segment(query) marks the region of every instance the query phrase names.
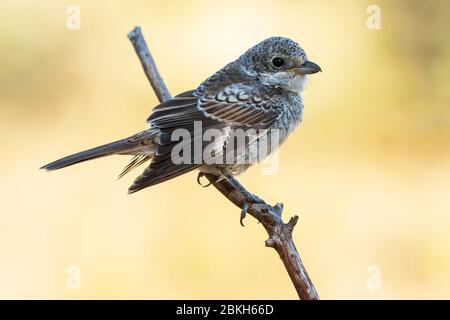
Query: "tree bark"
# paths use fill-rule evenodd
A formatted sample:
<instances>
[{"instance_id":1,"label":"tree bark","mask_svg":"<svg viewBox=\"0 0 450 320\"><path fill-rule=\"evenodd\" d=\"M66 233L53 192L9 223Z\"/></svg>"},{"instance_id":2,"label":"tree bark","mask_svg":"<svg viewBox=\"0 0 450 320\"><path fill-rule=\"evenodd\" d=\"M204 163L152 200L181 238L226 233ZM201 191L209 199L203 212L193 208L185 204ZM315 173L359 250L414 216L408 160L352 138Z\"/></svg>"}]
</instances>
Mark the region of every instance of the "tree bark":
<instances>
[{"instance_id":1,"label":"tree bark","mask_svg":"<svg viewBox=\"0 0 450 320\"><path fill-rule=\"evenodd\" d=\"M241 225L246 213L248 213L260 222L268 233L269 239L265 241L266 246L274 248L278 253L288 273L300 299L305 300L318 300L319 296L303 264L292 238L292 232L298 220L298 216L291 217L288 223L283 223L282 218L283 205L280 203L273 206L266 203L261 199L247 191L233 176L219 181L217 176L209 174L204 174L211 184L225 196L229 200L241 209ZM129 32L128 37L132 43L143 67L145 73L152 87L160 102L163 102L171 99L171 95L162 78L150 53L140 28L136 27L133 31Z\"/></svg>"}]
</instances>

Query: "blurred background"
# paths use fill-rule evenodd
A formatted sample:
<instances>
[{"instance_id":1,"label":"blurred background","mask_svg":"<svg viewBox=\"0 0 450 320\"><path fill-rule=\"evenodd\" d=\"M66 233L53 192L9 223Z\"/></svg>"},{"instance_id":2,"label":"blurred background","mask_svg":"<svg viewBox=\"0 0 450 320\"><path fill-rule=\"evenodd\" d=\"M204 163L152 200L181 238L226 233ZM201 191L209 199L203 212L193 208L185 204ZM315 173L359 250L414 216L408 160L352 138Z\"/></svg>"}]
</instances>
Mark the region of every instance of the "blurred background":
<instances>
[{"instance_id":1,"label":"blurred background","mask_svg":"<svg viewBox=\"0 0 450 320\"><path fill-rule=\"evenodd\" d=\"M195 172L129 196L126 190L142 167L116 182L116 177L129 159L125 156L100 159L50 173L38 170L41 165L71 153L121 138L146 128L145 120L157 102L126 35L136 24L141 26L161 73L173 94L192 89L217 70L266 37L280 35L293 38L303 46L311 60L320 64L324 72L313 76L304 94L305 108L304 122L281 148L279 171L274 175L261 175L258 166L249 170L239 179L247 188L271 203L284 202L286 220L295 213L301 216L294 234L295 242L322 299L369 299L450 298L450 1L188 1L33 1L1 0L0 7L0 141L2 148L0 163L0 298L84 298L193 299L202 298L293 299L297 297L282 263L273 249L264 248L265 230L249 216L243 229L239 224L239 210L214 189L197 186ZM381 29L368 29L368 5L377 5L381 11ZM80 7L80 29L70 29L70 4Z\"/></svg>"}]
</instances>

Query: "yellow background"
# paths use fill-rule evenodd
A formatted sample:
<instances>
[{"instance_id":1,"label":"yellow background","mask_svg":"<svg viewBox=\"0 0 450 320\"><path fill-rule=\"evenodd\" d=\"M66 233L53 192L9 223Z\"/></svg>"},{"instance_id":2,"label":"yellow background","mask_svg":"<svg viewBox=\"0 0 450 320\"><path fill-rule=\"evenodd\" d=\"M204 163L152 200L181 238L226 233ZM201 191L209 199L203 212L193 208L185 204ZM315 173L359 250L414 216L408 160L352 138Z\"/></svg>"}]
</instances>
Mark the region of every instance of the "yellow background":
<instances>
[{"instance_id":1,"label":"yellow background","mask_svg":"<svg viewBox=\"0 0 450 320\"><path fill-rule=\"evenodd\" d=\"M116 177L129 158L122 156L101 159L50 173L38 170L41 165L68 154L124 137L146 128L145 119L157 102L125 33L140 24L161 72L173 94L194 88L204 79L267 36L280 35L296 39L324 72L313 76L304 95L305 108L304 122L281 149L279 173L263 177L258 167L252 168L239 179L247 188L272 203L285 203L285 219L296 213L301 218L293 236L309 273L322 299L450 298L450 3L446 1L86 1L33 1L1 0L0 11L0 298L261 298L265 299L296 298L295 290L274 250L264 247L265 231L249 216L243 229L239 224L239 211L214 189L199 187L195 172L130 196L125 192L141 167L117 182ZM81 30L66 29L67 5L76 3L81 9ZM381 9L381 30L369 30L366 26L368 4L378 4ZM67 289L68 266L77 265L81 271L81 289ZM373 264L381 269L381 289L373 290L367 286Z\"/></svg>"}]
</instances>

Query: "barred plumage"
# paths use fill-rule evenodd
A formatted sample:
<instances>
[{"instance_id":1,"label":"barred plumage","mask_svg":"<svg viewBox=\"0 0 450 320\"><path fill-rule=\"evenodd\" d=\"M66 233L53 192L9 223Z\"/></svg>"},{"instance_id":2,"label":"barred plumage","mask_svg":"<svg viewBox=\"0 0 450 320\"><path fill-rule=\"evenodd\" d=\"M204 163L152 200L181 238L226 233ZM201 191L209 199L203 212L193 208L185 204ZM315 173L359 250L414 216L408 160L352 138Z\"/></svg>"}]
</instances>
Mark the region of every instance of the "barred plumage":
<instances>
[{"instance_id":1,"label":"barred plumage","mask_svg":"<svg viewBox=\"0 0 450 320\"><path fill-rule=\"evenodd\" d=\"M205 172L223 175L234 175L242 173L253 163L244 161L254 157L255 149L267 138L274 144L280 145L302 120L303 112L303 104L300 94L306 81L306 75L320 71L319 66L307 60L307 56L301 47L289 38L273 37L263 41L248 50L234 62L230 63L203 82L197 89L185 92L155 107L148 120L150 129L126 139L82 152L54 162L43 167L48 170L52 170L83 161L111 154L129 154L136 155L119 176L121 176L150 159L150 163L129 189L131 193L175 177L195 169ZM241 144L234 143L234 131L250 132ZM181 147L182 156L190 160L180 163L173 161L174 150ZM174 135L180 132L187 133L187 141L174 140ZM204 135L209 131L219 133L214 140L206 141ZM198 154L194 141L200 141L202 153ZM219 158L230 160L230 162L215 163ZM278 133L275 142L270 139L274 137L274 129ZM202 128L197 131L199 122ZM210 153L203 153L204 148Z\"/></svg>"}]
</instances>

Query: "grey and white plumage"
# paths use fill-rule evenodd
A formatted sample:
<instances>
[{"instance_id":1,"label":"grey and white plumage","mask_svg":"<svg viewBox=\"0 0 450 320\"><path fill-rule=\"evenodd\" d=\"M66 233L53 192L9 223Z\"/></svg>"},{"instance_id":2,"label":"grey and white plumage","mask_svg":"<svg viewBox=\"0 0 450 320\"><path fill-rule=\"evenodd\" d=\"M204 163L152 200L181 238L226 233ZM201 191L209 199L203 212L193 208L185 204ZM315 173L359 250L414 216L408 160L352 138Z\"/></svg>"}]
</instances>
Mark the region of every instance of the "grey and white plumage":
<instances>
[{"instance_id":1,"label":"grey and white plumage","mask_svg":"<svg viewBox=\"0 0 450 320\"><path fill-rule=\"evenodd\" d=\"M121 175L125 174L135 167L150 159L150 163L129 189L131 193L162 182L193 170L220 175L236 175L246 170L251 164L234 163L212 164L204 159L190 163L174 164L171 158L172 149L179 141L171 141L174 130L181 129L189 131L193 141L199 133L194 130L194 121L200 121L202 125L202 133L209 129L217 129L224 133L224 139L212 142L215 150L224 154L228 153L226 133L232 130L241 129L245 131L250 128L268 135L272 129L278 129L280 145L302 120L303 104L300 94L305 86L307 74L319 72L321 67L309 61L303 49L295 42L287 38L273 37L265 40L248 50L236 60L230 63L203 82L197 89L185 92L155 107L147 121L150 128L131 137L60 159L43 167L48 170L53 170L87 160L113 154L128 154L136 155ZM258 139L245 143L242 150L234 150L237 157Z\"/></svg>"}]
</instances>

